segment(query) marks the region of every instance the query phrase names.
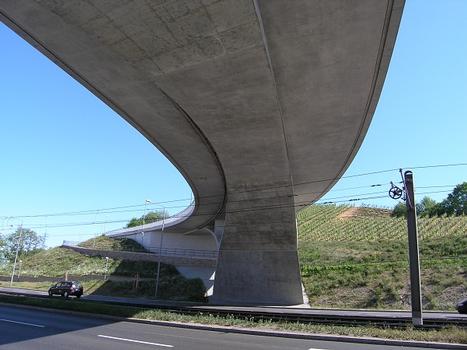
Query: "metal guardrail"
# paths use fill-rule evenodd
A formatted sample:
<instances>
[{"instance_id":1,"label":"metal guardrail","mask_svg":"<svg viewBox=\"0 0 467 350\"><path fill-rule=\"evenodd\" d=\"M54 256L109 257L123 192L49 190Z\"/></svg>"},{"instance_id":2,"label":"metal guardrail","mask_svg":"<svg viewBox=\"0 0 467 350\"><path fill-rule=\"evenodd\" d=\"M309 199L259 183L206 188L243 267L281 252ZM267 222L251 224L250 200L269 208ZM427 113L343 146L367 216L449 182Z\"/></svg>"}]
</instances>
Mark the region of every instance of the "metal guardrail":
<instances>
[{"instance_id":1,"label":"metal guardrail","mask_svg":"<svg viewBox=\"0 0 467 350\"><path fill-rule=\"evenodd\" d=\"M170 257L193 258L211 259L213 260L217 259L218 253L217 251L213 250L186 249L182 248L164 248L160 249L156 246L151 247L146 247L150 252L150 254L158 256L160 252L161 256ZM79 247L79 242L74 241L70 241L64 240L62 246L77 247L82 249L86 249L95 250L95 248L89 248ZM126 251L121 251L123 253L127 252L140 253L144 254L148 252L142 252L137 250L133 251L130 250ZM114 251L118 253L119 251Z\"/></svg>"},{"instance_id":2,"label":"metal guardrail","mask_svg":"<svg viewBox=\"0 0 467 350\"><path fill-rule=\"evenodd\" d=\"M177 257L196 258L217 259L218 252L214 250L200 250L194 249L172 248L165 248L159 249L159 247L147 247L152 253L157 255L161 254L161 256Z\"/></svg>"},{"instance_id":3,"label":"metal guardrail","mask_svg":"<svg viewBox=\"0 0 467 350\"><path fill-rule=\"evenodd\" d=\"M63 240L63 241L62 245L71 246L78 246L79 242L80 241L73 241L67 240Z\"/></svg>"}]
</instances>

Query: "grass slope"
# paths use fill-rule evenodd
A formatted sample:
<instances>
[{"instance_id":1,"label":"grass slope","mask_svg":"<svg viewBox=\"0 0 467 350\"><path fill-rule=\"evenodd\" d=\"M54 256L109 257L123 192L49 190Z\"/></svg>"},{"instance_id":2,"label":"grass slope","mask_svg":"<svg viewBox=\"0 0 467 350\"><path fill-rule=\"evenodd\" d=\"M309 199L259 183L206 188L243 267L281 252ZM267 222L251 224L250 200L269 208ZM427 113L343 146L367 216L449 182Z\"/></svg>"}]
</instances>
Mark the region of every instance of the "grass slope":
<instances>
[{"instance_id":1,"label":"grass slope","mask_svg":"<svg viewBox=\"0 0 467 350\"><path fill-rule=\"evenodd\" d=\"M373 208L356 208L347 206L315 205L301 211L298 216L299 238L299 256L303 282L312 306L352 308L409 308L410 298L407 254L406 221L401 218L392 218L388 210ZM418 218L423 296L423 301L425 309L438 309L453 310L455 302L467 294L467 217Z\"/></svg>"},{"instance_id":2,"label":"grass slope","mask_svg":"<svg viewBox=\"0 0 467 350\"><path fill-rule=\"evenodd\" d=\"M106 272L106 259L101 257L92 257L80 254L71 250L59 247L54 247L21 257L22 262L21 275L54 277L62 280L67 272L70 278L79 279L83 276L95 275L95 277L85 282L85 292L104 295L125 296L137 296L154 297L157 264L140 261L133 261L109 259ZM159 292L159 297L165 299L180 300L203 301L205 289L203 283L200 279L187 279L180 274L173 265L161 264ZM81 243L80 246L105 250L130 251L147 251L140 245L131 239L112 239L105 236L101 236ZM15 282L15 286L45 290L50 286L50 282ZM134 289L134 278L137 272L141 278L138 288ZM104 281L104 274L118 276L118 280L110 280ZM5 276L11 273L11 266L6 266L0 273ZM0 285L7 285L7 282L0 282Z\"/></svg>"}]
</instances>

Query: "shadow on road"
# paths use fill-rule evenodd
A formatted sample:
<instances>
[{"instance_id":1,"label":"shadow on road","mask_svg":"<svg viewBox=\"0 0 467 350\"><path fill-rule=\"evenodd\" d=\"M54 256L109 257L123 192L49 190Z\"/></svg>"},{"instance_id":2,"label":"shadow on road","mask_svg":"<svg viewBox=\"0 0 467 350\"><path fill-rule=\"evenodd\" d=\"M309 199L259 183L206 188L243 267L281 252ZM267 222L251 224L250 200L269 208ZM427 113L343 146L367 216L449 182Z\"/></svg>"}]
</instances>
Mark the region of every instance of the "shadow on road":
<instances>
[{"instance_id":1,"label":"shadow on road","mask_svg":"<svg viewBox=\"0 0 467 350\"><path fill-rule=\"evenodd\" d=\"M0 306L0 345L11 344L15 343L18 349L22 348L19 343L25 341L37 338L47 337L59 335L71 332L84 332L99 333L98 328L118 322L110 319L104 319L94 318L87 316L70 315L52 310L51 311L28 309L11 305L4 304ZM77 301L69 299L68 303L74 303ZM69 349L75 347L71 343Z\"/></svg>"}]
</instances>

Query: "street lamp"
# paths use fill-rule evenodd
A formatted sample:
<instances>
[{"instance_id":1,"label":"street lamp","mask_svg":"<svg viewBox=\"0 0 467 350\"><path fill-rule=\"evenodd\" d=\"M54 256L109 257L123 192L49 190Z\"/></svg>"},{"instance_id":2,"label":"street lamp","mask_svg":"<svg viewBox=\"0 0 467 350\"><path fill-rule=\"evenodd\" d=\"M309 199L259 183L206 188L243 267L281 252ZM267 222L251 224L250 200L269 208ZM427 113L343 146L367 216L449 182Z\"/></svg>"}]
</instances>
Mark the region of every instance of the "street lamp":
<instances>
[{"instance_id":1,"label":"street lamp","mask_svg":"<svg viewBox=\"0 0 467 350\"><path fill-rule=\"evenodd\" d=\"M142 218L142 229L141 233L142 237L142 244L144 247L144 232L145 220L147 204L151 204L152 202L151 200L147 199L146 198L144 205L144 210Z\"/></svg>"}]
</instances>

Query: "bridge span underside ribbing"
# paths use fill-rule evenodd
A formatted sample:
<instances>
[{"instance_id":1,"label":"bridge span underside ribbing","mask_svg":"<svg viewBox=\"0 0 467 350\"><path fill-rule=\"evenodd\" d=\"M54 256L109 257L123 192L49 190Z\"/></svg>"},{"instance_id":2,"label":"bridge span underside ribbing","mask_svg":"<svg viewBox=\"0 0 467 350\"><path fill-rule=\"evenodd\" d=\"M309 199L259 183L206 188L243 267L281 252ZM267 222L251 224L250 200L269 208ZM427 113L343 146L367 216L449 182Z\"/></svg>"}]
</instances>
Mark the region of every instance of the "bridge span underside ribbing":
<instances>
[{"instance_id":1,"label":"bridge span underside ribbing","mask_svg":"<svg viewBox=\"0 0 467 350\"><path fill-rule=\"evenodd\" d=\"M391 56L403 8L403 0L374 1L308 0L203 0L115 1L93 0L60 1L48 0L0 0L0 16L5 23L94 93L136 128L170 159L186 178L194 193L195 206L190 218L166 229L187 232L205 227L217 218L226 217L218 259L213 302L233 304L298 304L303 302L297 254L297 236L295 214L302 204L314 201L328 191L349 165L361 144L375 109Z\"/></svg>"}]
</instances>

